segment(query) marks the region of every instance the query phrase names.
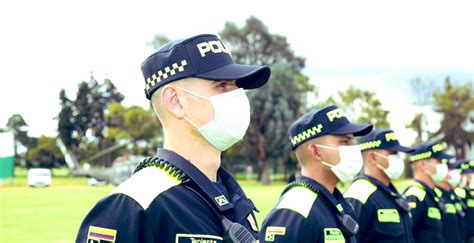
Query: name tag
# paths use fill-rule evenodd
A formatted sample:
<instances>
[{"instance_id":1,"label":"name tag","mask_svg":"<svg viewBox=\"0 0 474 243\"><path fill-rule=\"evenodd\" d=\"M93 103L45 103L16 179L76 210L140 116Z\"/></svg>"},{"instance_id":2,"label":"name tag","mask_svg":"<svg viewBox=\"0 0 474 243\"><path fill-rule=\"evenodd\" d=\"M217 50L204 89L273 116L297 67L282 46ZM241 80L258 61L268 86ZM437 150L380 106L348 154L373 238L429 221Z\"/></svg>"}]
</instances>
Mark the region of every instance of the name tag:
<instances>
[{"instance_id":1,"label":"name tag","mask_svg":"<svg viewBox=\"0 0 474 243\"><path fill-rule=\"evenodd\" d=\"M340 229L336 228L324 228L324 242L327 243L345 243L345 239Z\"/></svg>"},{"instance_id":2,"label":"name tag","mask_svg":"<svg viewBox=\"0 0 474 243\"><path fill-rule=\"evenodd\" d=\"M377 210L377 217L379 222L387 222L396 223L400 223L400 217L398 211L395 209L381 209Z\"/></svg>"},{"instance_id":3,"label":"name tag","mask_svg":"<svg viewBox=\"0 0 474 243\"><path fill-rule=\"evenodd\" d=\"M223 238L218 236L201 234L176 234L176 238L175 242L178 243L221 243L223 242Z\"/></svg>"}]
</instances>

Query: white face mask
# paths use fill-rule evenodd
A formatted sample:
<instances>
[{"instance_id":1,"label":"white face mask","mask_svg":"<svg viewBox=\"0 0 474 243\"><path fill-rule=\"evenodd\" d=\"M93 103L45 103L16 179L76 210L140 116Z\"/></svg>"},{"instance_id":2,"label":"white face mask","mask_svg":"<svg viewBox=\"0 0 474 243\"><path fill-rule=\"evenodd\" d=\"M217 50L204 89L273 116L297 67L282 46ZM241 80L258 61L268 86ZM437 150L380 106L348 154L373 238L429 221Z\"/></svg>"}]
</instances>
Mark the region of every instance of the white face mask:
<instances>
[{"instance_id":1,"label":"white face mask","mask_svg":"<svg viewBox=\"0 0 474 243\"><path fill-rule=\"evenodd\" d=\"M450 180L449 178L448 182L453 188L457 186L460 182L461 178L461 176L458 170L451 170L447 173L450 175Z\"/></svg>"},{"instance_id":2,"label":"white face mask","mask_svg":"<svg viewBox=\"0 0 474 243\"><path fill-rule=\"evenodd\" d=\"M432 180L436 183L438 183L444 180L447 175L448 171L448 168L446 164L436 164L435 169L435 173L431 175Z\"/></svg>"},{"instance_id":3,"label":"white face mask","mask_svg":"<svg viewBox=\"0 0 474 243\"><path fill-rule=\"evenodd\" d=\"M213 146L220 151L224 151L243 138L247 130L250 123L250 104L245 92L242 88L220 94L207 98L182 88L178 87L180 89L197 97L211 101L214 111L214 118L206 124L200 127L199 127L187 117L184 118L198 129L202 136Z\"/></svg>"},{"instance_id":4,"label":"white face mask","mask_svg":"<svg viewBox=\"0 0 474 243\"><path fill-rule=\"evenodd\" d=\"M469 176L471 177L470 178L468 186L469 189L474 189L474 174Z\"/></svg>"},{"instance_id":5,"label":"white face mask","mask_svg":"<svg viewBox=\"0 0 474 243\"><path fill-rule=\"evenodd\" d=\"M388 161L388 167L384 169L381 165L377 164L375 165L378 167L392 180L400 178L404 171L405 165L403 160L400 155L396 154L391 154L388 156L375 152L376 155L387 159Z\"/></svg>"},{"instance_id":6,"label":"white face mask","mask_svg":"<svg viewBox=\"0 0 474 243\"><path fill-rule=\"evenodd\" d=\"M461 177L461 181L460 182L459 187L464 188L466 188L468 181L468 177L466 175L462 175Z\"/></svg>"},{"instance_id":7,"label":"white face mask","mask_svg":"<svg viewBox=\"0 0 474 243\"><path fill-rule=\"evenodd\" d=\"M341 182L345 183L353 180L355 176L359 173L363 165L363 160L360 148L358 145L348 146L340 146L337 148L329 147L321 145L316 146L328 149L339 150L340 160L338 164L334 165L328 163L324 161L322 161L323 164L331 168L331 169Z\"/></svg>"}]
</instances>

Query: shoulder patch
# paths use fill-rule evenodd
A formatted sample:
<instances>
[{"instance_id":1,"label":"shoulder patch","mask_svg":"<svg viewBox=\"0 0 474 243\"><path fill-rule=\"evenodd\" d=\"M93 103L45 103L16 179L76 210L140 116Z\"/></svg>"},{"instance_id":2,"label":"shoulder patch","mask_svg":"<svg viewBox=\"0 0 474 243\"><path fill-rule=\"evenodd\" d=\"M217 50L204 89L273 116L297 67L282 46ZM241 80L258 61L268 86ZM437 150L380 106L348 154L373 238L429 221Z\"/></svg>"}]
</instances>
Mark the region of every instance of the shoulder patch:
<instances>
[{"instance_id":1,"label":"shoulder patch","mask_svg":"<svg viewBox=\"0 0 474 243\"><path fill-rule=\"evenodd\" d=\"M353 198L359 201L363 204L365 204L368 199L377 189L377 188L374 184L369 181L365 179L359 179L355 181L354 181L345 192L344 195L345 198Z\"/></svg>"},{"instance_id":2,"label":"shoulder patch","mask_svg":"<svg viewBox=\"0 0 474 243\"><path fill-rule=\"evenodd\" d=\"M466 190L462 188L458 188L460 187L456 188L455 189L454 191L457 196L463 199L466 198Z\"/></svg>"},{"instance_id":3,"label":"shoulder patch","mask_svg":"<svg viewBox=\"0 0 474 243\"><path fill-rule=\"evenodd\" d=\"M311 190L304 187L298 186L292 188L285 193L282 197L275 208L280 209L289 209L298 213L305 218L307 218L316 199L318 194Z\"/></svg>"},{"instance_id":4,"label":"shoulder patch","mask_svg":"<svg viewBox=\"0 0 474 243\"><path fill-rule=\"evenodd\" d=\"M407 191L406 191L404 195L407 197L410 196L415 196L420 202L423 201L426 195L426 191L423 189L417 186L410 186Z\"/></svg>"},{"instance_id":5,"label":"shoulder patch","mask_svg":"<svg viewBox=\"0 0 474 243\"><path fill-rule=\"evenodd\" d=\"M143 209L147 209L153 200L161 193L176 185L180 184L181 182L178 178L171 175L164 169L162 169L155 167L148 167L141 170L136 173L130 178L121 184L112 191L111 194L121 193L126 195L130 197L140 204Z\"/></svg>"}]
</instances>

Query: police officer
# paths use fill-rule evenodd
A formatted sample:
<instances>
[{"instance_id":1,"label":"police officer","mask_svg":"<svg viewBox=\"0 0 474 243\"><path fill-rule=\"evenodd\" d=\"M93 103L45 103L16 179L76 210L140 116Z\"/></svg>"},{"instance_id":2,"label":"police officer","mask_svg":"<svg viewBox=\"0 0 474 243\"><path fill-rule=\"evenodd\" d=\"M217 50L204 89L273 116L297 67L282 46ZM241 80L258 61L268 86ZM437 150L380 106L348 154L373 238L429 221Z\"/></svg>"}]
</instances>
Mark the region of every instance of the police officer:
<instances>
[{"instance_id":1,"label":"police officer","mask_svg":"<svg viewBox=\"0 0 474 243\"><path fill-rule=\"evenodd\" d=\"M448 171L447 175L444 180L438 182L436 186L433 190L437 196L444 204L445 211L442 217L443 225L443 231L445 242L463 242L463 226L462 221L465 214L460 201L455 194L454 189L460 182L461 176L458 170L459 164L454 161L454 156L447 155L440 161L447 165Z\"/></svg>"},{"instance_id":2,"label":"police officer","mask_svg":"<svg viewBox=\"0 0 474 243\"><path fill-rule=\"evenodd\" d=\"M474 161L465 160L461 160L461 174L462 176L461 185L454 190L459 199L461 199L465 208L465 216L462 221L463 225L464 234L464 238L465 242L474 242L474 177Z\"/></svg>"},{"instance_id":3,"label":"police officer","mask_svg":"<svg viewBox=\"0 0 474 243\"><path fill-rule=\"evenodd\" d=\"M436 195L433 191L435 184L445 179L448 170L446 164L441 163L441 159L445 156L442 145L435 142L426 142L415 146L414 151L410 157L414 174L415 182L407 188L404 194L408 201L411 208L412 221L413 225L413 233L415 242L444 242L442 217L442 213L445 211L443 203Z\"/></svg>"},{"instance_id":4,"label":"police officer","mask_svg":"<svg viewBox=\"0 0 474 243\"><path fill-rule=\"evenodd\" d=\"M170 42L160 48L143 62L142 71L146 81L145 90L146 96L151 102L164 130L164 149L158 149L156 158L148 158L139 164L132 177L113 190L111 194L99 201L88 214L80 227L76 242L214 242L223 242L224 239L241 237L235 241L249 242L259 234L254 215L255 207L232 176L221 165L221 152L230 147L244 136L250 121L250 105L244 90L258 88L266 83L270 75L270 69L266 66L243 65L235 64L228 50L215 35L199 35L187 39ZM237 236L227 232L230 228L245 233Z\"/></svg>"},{"instance_id":5,"label":"police officer","mask_svg":"<svg viewBox=\"0 0 474 243\"><path fill-rule=\"evenodd\" d=\"M464 212L460 202L454 192L454 188L459 184L461 176L458 170L459 164L452 160L456 159L452 156L446 154L446 157L442 159L442 163L447 164L448 169L448 173L447 177L443 180L437 183L436 187L433 189L436 194L444 203L445 211L442 216L443 226L443 231L445 242L463 242L463 232L462 230L463 226L462 221L464 216Z\"/></svg>"},{"instance_id":6,"label":"police officer","mask_svg":"<svg viewBox=\"0 0 474 243\"><path fill-rule=\"evenodd\" d=\"M363 163L359 146L353 144L354 136L364 135L372 130L372 125L361 125L351 123L346 117L343 111L335 106L328 107L308 112L292 124L289 129L290 139L292 147L295 152L297 160L301 167L302 176L296 177L295 181L289 184L283 192L275 207L265 219L260 234L260 242L348 242L356 240L354 236L358 229L358 225L353 218L352 210L335 185L340 181L345 182L350 182L360 170Z\"/></svg>"},{"instance_id":7,"label":"police officer","mask_svg":"<svg viewBox=\"0 0 474 243\"><path fill-rule=\"evenodd\" d=\"M360 137L358 141L361 148L364 161L364 173L353 182L344 194L346 198L353 206L357 220L360 226L357 236L358 242L394 242L398 243L405 242L413 242L413 238L411 220L409 214L410 209L407 202L400 194L393 185L391 181L400 177L404 171L404 162L399 153L400 152L409 153L413 152L413 149L400 145L396 135L392 130L384 129L376 129L367 135Z\"/></svg>"}]
</instances>

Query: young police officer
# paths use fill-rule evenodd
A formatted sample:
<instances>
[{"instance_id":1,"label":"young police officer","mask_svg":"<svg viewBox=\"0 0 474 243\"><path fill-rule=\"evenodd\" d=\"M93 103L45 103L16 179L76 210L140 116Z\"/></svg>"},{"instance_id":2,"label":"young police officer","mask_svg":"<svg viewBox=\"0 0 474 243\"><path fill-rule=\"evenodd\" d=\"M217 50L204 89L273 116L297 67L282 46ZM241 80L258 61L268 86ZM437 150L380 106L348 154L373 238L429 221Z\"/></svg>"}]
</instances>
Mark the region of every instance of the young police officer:
<instances>
[{"instance_id":1,"label":"young police officer","mask_svg":"<svg viewBox=\"0 0 474 243\"><path fill-rule=\"evenodd\" d=\"M400 152L409 153L413 151L411 148L401 146L395 134L392 130L376 129L367 135L359 138L359 142L364 160L364 174L355 180L344 194L344 195L354 208L356 219L360 227L357 236L358 242L393 242L397 243L408 242L413 242L413 238L411 224L411 220L409 214L410 209L408 203L399 193L390 181L398 178L404 173L404 161L398 153Z\"/></svg>"},{"instance_id":2,"label":"young police officer","mask_svg":"<svg viewBox=\"0 0 474 243\"><path fill-rule=\"evenodd\" d=\"M444 202L445 211L442 216L443 228L443 233L445 242L463 242L463 229L462 221L465 213L464 212L460 202L454 192L454 188L459 184L461 176L458 170L460 163L456 163L454 157L448 155L442 159L442 163L447 164L448 169L448 173L447 177L443 180L437 183L436 187L433 190L436 194L438 198Z\"/></svg>"},{"instance_id":3,"label":"young police officer","mask_svg":"<svg viewBox=\"0 0 474 243\"><path fill-rule=\"evenodd\" d=\"M461 199L465 207L465 215L462 221L463 225L464 235L464 240L469 243L474 242L474 180L474 161L465 160L461 160L461 172L462 176L461 185L457 188L455 190L456 195ZM472 162L472 166L470 165Z\"/></svg>"},{"instance_id":4,"label":"young police officer","mask_svg":"<svg viewBox=\"0 0 474 243\"><path fill-rule=\"evenodd\" d=\"M112 193L97 203L82 222L76 242L117 242L222 242L224 237L240 237L241 242L249 242L257 236L257 227L253 213L255 207L229 173L221 167L221 153L243 137L250 122L250 105L244 90L258 88L266 83L270 75L270 69L265 66L239 65L234 63L228 50L215 35L199 35L188 39L171 42L161 47L142 64L142 71L146 81L145 92L163 126L164 134L164 149L158 149L157 157L147 159L140 163L132 177L114 189ZM225 233L231 225L246 233L237 236ZM239 229L232 221L241 224Z\"/></svg>"},{"instance_id":5,"label":"young police officer","mask_svg":"<svg viewBox=\"0 0 474 243\"><path fill-rule=\"evenodd\" d=\"M445 210L443 204L433 191L435 184L445 179L447 175L447 165L440 162L445 156L442 145L432 142L427 142L414 146L415 150L410 157L414 174L415 182L405 190L405 195L410 204L413 226L413 233L415 242L444 242L443 231L443 224L441 220L442 214Z\"/></svg>"},{"instance_id":6,"label":"young police officer","mask_svg":"<svg viewBox=\"0 0 474 243\"><path fill-rule=\"evenodd\" d=\"M309 112L301 117L290 126L289 131L291 143L301 169L302 176L297 177L294 182L290 183L283 192L277 204L264 221L260 236L260 242L348 242L355 239L354 235L358 231L358 226L351 214L351 209L335 185L340 181L349 183L360 170L363 163L360 149L357 145L353 146L353 137L367 134L372 129L372 125L361 125L350 123L342 110L334 106L330 106L325 108Z\"/></svg>"}]
</instances>

